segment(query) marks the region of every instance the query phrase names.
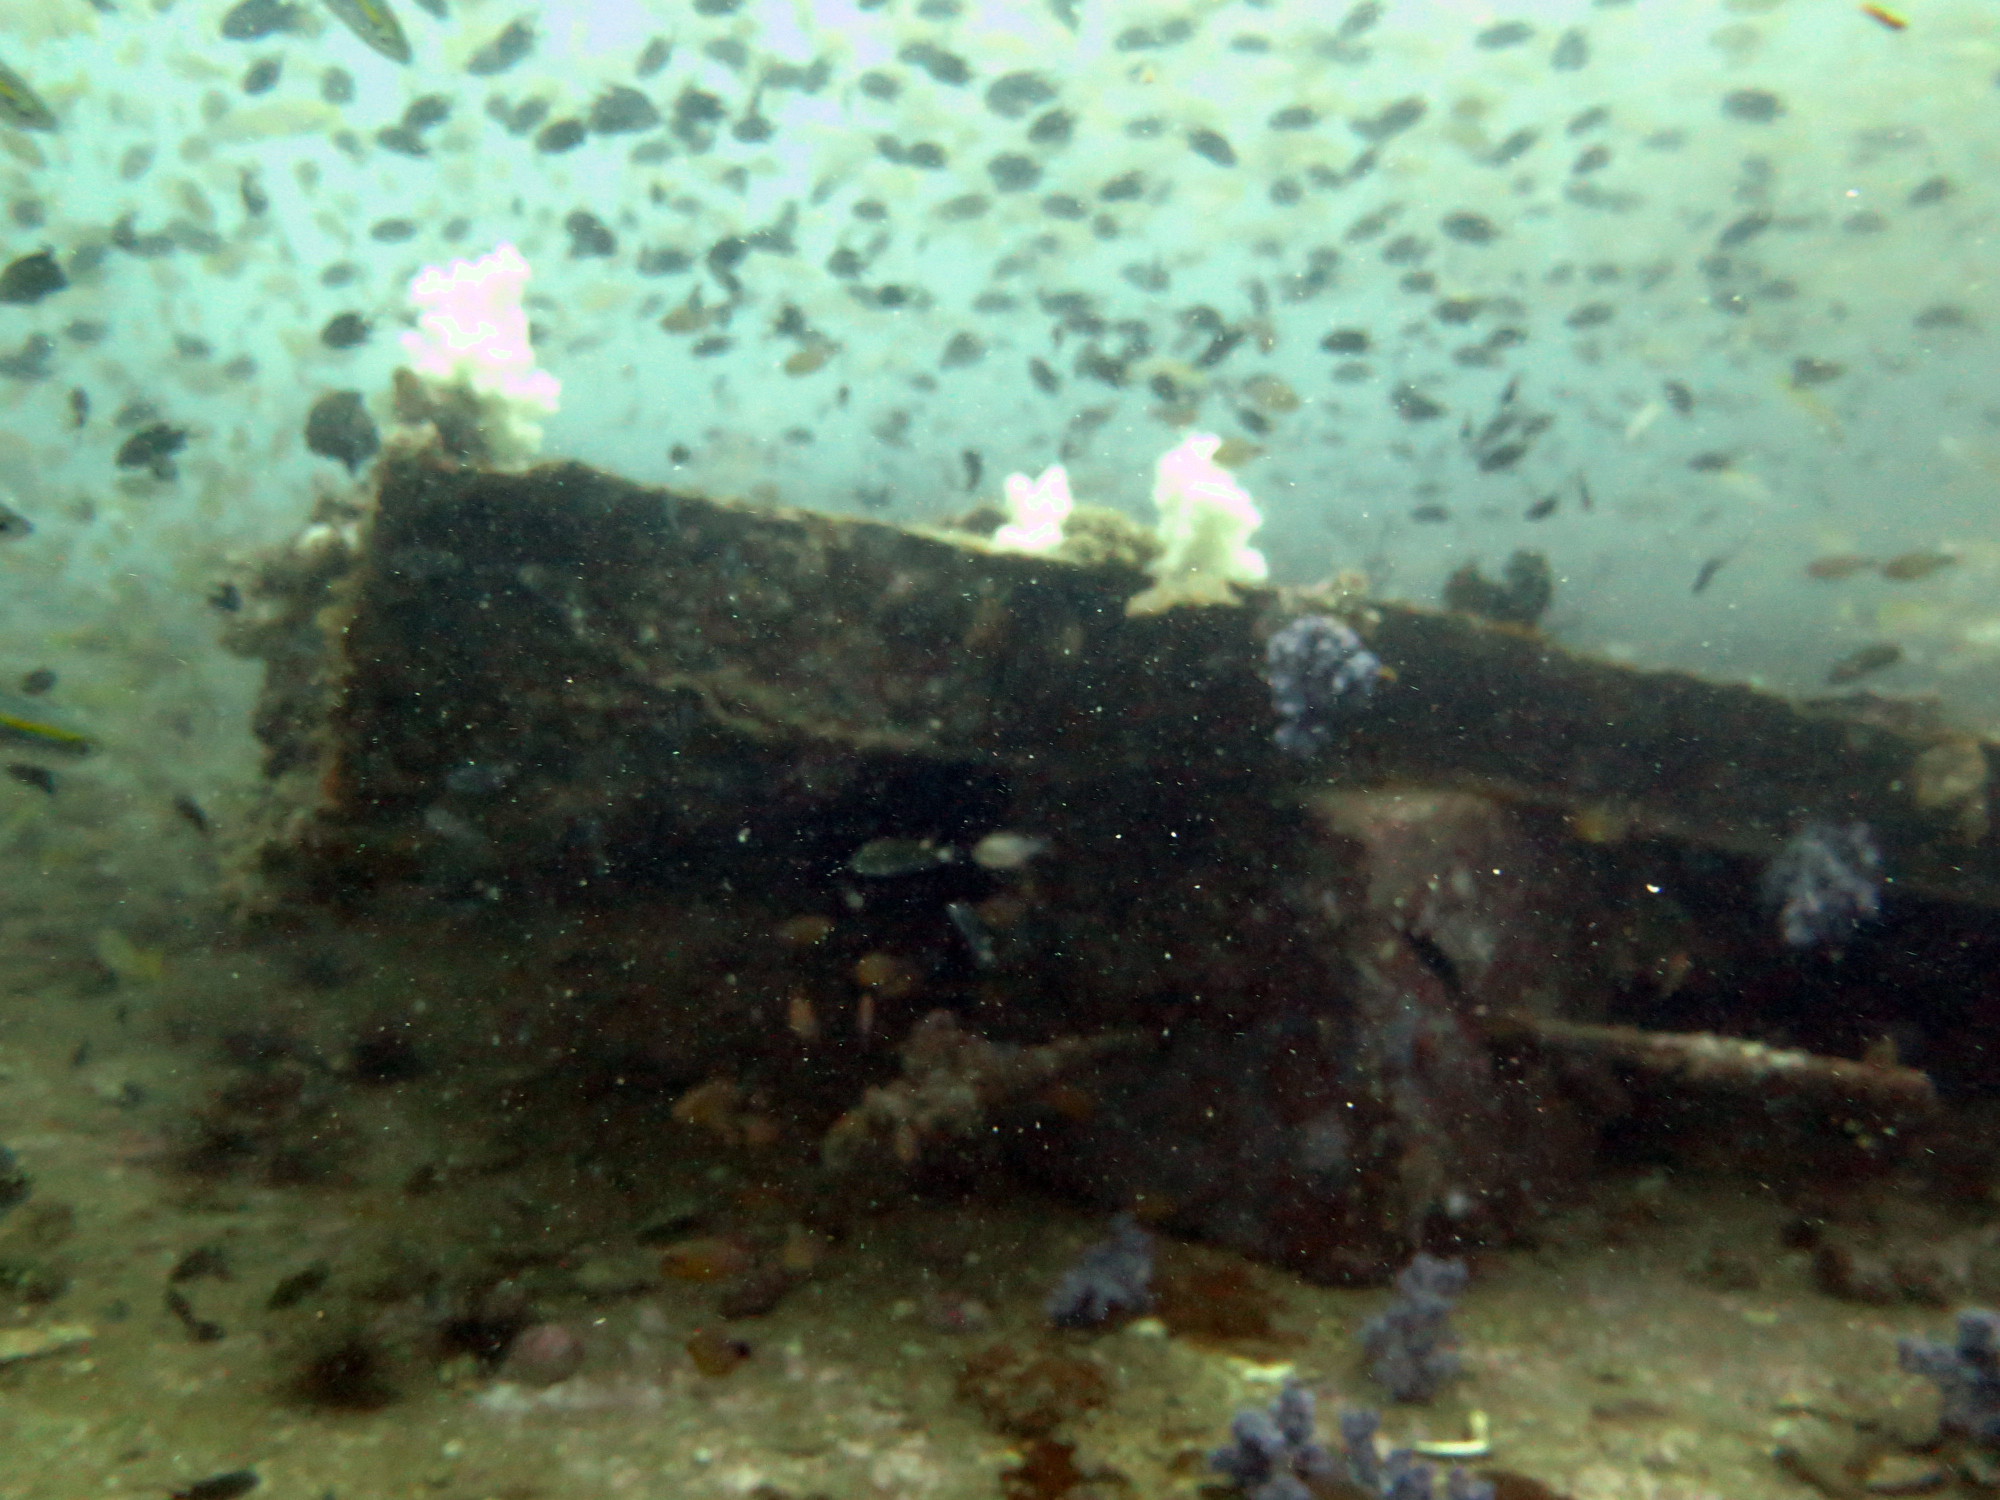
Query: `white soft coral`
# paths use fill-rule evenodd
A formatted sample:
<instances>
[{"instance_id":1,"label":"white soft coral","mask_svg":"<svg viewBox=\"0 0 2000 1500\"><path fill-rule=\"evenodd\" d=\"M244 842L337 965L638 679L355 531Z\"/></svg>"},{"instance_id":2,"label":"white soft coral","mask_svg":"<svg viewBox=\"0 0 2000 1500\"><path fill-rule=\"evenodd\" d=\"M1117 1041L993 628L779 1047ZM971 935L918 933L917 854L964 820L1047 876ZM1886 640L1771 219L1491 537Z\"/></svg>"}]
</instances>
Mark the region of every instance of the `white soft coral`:
<instances>
[{"instance_id":1,"label":"white soft coral","mask_svg":"<svg viewBox=\"0 0 2000 1500\"><path fill-rule=\"evenodd\" d=\"M1054 464L1033 480L1021 472L1008 475L1003 485L1011 520L996 531L992 540L996 549L1037 554L1054 553L1063 543L1065 526L1074 508L1065 467Z\"/></svg>"},{"instance_id":2,"label":"white soft coral","mask_svg":"<svg viewBox=\"0 0 2000 1500\"><path fill-rule=\"evenodd\" d=\"M1215 459L1222 440L1213 434L1193 433L1158 459L1153 497L1159 516L1160 553L1148 567L1154 585L1128 601L1128 615L1154 614L1179 604L1236 604L1235 584L1261 583L1269 574L1264 554L1247 543L1264 519L1251 497Z\"/></svg>"},{"instance_id":3,"label":"white soft coral","mask_svg":"<svg viewBox=\"0 0 2000 1500\"><path fill-rule=\"evenodd\" d=\"M427 266L410 282L409 297L419 310L418 329L402 335L411 370L425 381L439 405L453 396L476 407L477 423L490 456L501 459L531 456L540 446L540 417L558 410L561 383L552 374L536 367L522 296L532 268L513 244L506 242L474 261L456 260L449 267Z\"/></svg>"}]
</instances>

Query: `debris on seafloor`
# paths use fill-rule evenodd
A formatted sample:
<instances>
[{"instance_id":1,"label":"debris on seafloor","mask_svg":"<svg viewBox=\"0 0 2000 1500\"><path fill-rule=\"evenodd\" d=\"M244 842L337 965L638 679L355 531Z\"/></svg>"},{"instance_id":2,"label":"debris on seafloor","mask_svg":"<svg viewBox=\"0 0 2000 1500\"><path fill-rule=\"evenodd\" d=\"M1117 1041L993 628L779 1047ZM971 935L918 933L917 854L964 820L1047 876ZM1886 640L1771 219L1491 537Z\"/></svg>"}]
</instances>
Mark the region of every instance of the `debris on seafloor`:
<instances>
[{"instance_id":1,"label":"debris on seafloor","mask_svg":"<svg viewBox=\"0 0 2000 1500\"><path fill-rule=\"evenodd\" d=\"M1589 1024L1514 1013L1488 1017L1482 1023L1489 1038L1504 1044L1523 1040L1552 1052L1609 1063L1706 1091L1729 1091L1761 1097L1795 1096L1816 1099L1831 1105L1867 1104L1906 1115L1926 1114L1938 1104L1935 1086L1927 1073L1888 1061L1823 1056L1733 1036L1648 1030L1630 1026Z\"/></svg>"},{"instance_id":2,"label":"debris on seafloor","mask_svg":"<svg viewBox=\"0 0 2000 1500\"><path fill-rule=\"evenodd\" d=\"M0 1366L72 1350L96 1337L94 1328L83 1324L51 1324L0 1330Z\"/></svg>"},{"instance_id":3,"label":"debris on seafloor","mask_svg":"<svg viewBox=\"0 0 2000 1500\"><path fill-rule=\"evenodd\" d=\"M1865 1500L1866 1496L1927 1494L1956 1489L1969 1493L1990 1490L2000 1461L2000 1313L1974 1307L1959 1312L1952 1342L1905 1336L1897 1341L1897 1365L1905 1372L1929 1380L1938 1390L1938 1415L1934 1431L1924 1433L1897 1417L1829 1412L1801 1404L1789 1408L1788 1432L1772 1452L1780 1470L1834 1500Z\"/></svg>"},{"instance_id":4,"label":"debris on seafloor","mask_svg":"<svg viewBox=\"0 0 2000 1500\"><path fill-rule=\"evenodd\" d=\"M933 1011L913 1026L901 1052L906 1077L893 1084L868 1090L860 1104L836 1120L822 1143L824 1164L839 1171L886 1159L906 1167L916 1164L925 1152L946 1144L975 1145L996 1110L1109 1053L1133 1050L1150 1042L1151 1034L1135 1028L1086 1037L1059 1038L1033 1047L991 1042L963 1029L951 1012Z\"/></svg>"},{"instance_id":5,"label":"debris on seafloor","mask_svg":"<svg viewBox=\"0 0 2000 1500\"><path fill-rule=\"evenodd\" d=\"M1395 1280L1395 1295L1388 1307L1367 1321L1360 1334L1371 1376L1398 1401L1419 1403L1431 1401L1442 1384L1461 1373L1456 1336L1449 1323L1454 1303L1468 1283L1468 1272L1463 1260L1441 1258L1419 1252Z\"/></svg>"}]
</instances>

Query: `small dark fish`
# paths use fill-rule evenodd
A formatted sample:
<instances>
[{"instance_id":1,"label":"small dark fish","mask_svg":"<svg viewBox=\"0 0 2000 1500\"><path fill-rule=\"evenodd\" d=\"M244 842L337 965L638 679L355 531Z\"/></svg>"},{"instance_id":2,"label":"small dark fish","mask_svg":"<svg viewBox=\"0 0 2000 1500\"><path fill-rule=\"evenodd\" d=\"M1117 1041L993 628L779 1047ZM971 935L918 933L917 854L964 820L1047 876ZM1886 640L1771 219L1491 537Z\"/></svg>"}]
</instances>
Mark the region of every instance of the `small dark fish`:
<instances>
[{"instance_id":1,"label":"small dark fish","mask_svg":"<svg viewBox=\"0 0 2000 1500\"><path fill-rule=\"evenodd\" d=\"M1594 510L1594 500L1585 476L1578 474L1577 480L1580 502L1583 510L1588 513Z\"/></svg>"},{"instance_id":2,"label":"small dark fish","mask_svg":"<svg viewBox=\"0 0 2000 1500\"><path fill-rule=\"evenodd\" d=\"M331 1267L326 1261L317 1261L281 1280L267 1299L266 1307L270 1310L284 1310L295 1306L323 1288L331 1277Z\"/></svg>"},{"instance_id":3,"label":"small dark fish","mask_svg":"<svg viewBox=\"0 0 2000 1500\"><path fill-rule=\"evenodd\" d=\"M51 796L55 794L57 786L54 774L45 768L31 763L21 762L10 762L5 765L5 772L15 780Z\"/></svg>"},{"instance_id":4,"label":"small dark fish","mask_svg":"<svg viewBox=\"0 0 2000 1500\"><path fill-rule=\"evenodd\" d=\"M95 747L88 735L51 715L32 700L0 692L0 741L9 741L80 756L87 754Z\"/></svg>"},{"instance_id":5,"label":"small dark fish","mask_svg":"<svg viewBox=\"0 0 2000 1500\"><path fill-rule=\"evenodd\" d=\"M1669 404L1676 413L1684 416L1690 414L1694 405L1693 393L1687 385L1677 380L1668 380L1663 383L1663 389Z\"/></svg>"},{"instance_id":6,"label":"small dark fish","mask_svg":"<svg viewBox=\"0 0 2000 1500\"><path fill-rule=\"evenodd\" d=\"M1827 674L1826 680L1829 685L1844 685L1894 665L1902 660L1904 654L1900 646L1891 642L1882 642L1861 648L1834 664Z\"/></svg>"},{"instance_id":7,"label":"small dark fish","mask_svg":"<svg viewBox=\"0 0 2000 1500\"><path fill-rule=\"evenodd\" d=\"M371 324L359 314L351 311L335 315L323 327L320 334L321 342L328 348L342 350L356 347L366 342L371 332Z\"/></svg>"},{"instance_id":8,"label":"small dark fish","mask_svg":"<svg viewBox=\"0 0 2000 1500\"><path fill-rule=\"evenodd\" d=\"M400 22L385 0L325 0L328 9L370 47L396 63L410 63L413 54L409 42Z\"/></svg>"},{"instance_id":9,"label":"small dark fish","mask_svg":"<svg viewBox=\"0 0 2000 1500\"><path fill-rule=\"evenodd\" d=\"M0 540L18 540L32 534L34 528L32 523L24 516L0 502Z\"/></svg>"},{"instance_id":10,"label":"small dark fish","mask_svg":"<svg viewBox=\"0 0 2000 1500\"><path fill-rule=\"evenodd\" d=\"M1815 559L1808 563L1804 570L1809 578L1826 581L1840 581L1877 566L1875 559L1857 554L1835 554Z\"/></svg>"},{"instance_id":11,"label":"small dark fish","mask_svg":"<svg viewBox=\"0 0 2000 1500\"><path fill-rule=\"evenodd\" d=\"M0 271L0 303L23 305L31 304L68 287L69 282L52 251L44 250L14 259Z\"/></svg>"},{"instance_id":12,"label":"small dark fish","mask_svg":"<svg viewBox=\"0 0 2000 1500\"><path fill-rule=\"evenodd\" d=\"M1437 504L1424 504L1413 509L1410 517L1413 522L1424 524L1441 524L1449 521L1449 512L1445 506Z\"/></svg>"},{"instance_id":13,"label":"small dark fish","mask_svg":"<svg viewBox=\"0 0 2000 1500\"><path fill-rule=\"evenodd\" d=\"M1951 554L1918 551L1899 555L1883 563L1880 570L1884 578L1896 581L1912 581L1924 578L1937 571L1956 564L1959 559Z\"/></svg>"},{"instance_id":14,"label":"small dark fish","mask_svg":"<svg viewBox=\"0 0 2000 1500\"><path fill-rule=\"evenodd\" d=\"M80 428L87 424L90 412L90 400L87 391L80 387L75 387L70 390L68 399L74 428Z\"/></svg>"},{"instance_id":15,"label":"small dark fish","mask_svg":"<svg viewBox=\"0 0 2000 1500\"><path fill-rule=\"evenodd\" d=\"M1705 591L1720 570L1729 560L1729 555L1725 554L1709 558L1700 566L1690 592L1698 595Z\"/></svg>"},{"instance_id":16,"label":"small dark fish","mask_svg":"<svg viewBox=\"0 0 2000 1500\"><path fill-rule=\"evenodd\" d=\"M198 1317L189 1299L177 1289L169 1287L164 1296L164 1306L178 1319L193 1341L200 1343L218 1342L226 1336L225 1330L218 1324ZM242 1494L244 1490L233 1490L208 1492L198 1488L176 1493L186 1496L211 1493L218 1494Z\"/></svg>"},{"instance_id":17,"label":"small dark fish","mask_svg":"<svg viewBox=\"0 0 2000 1500\"><path fill-rule=\"evenodd\" d=\"M997 830L977 840L970 852L971 860L981 868L996 871L1013 871L1026 868L1032 861L1048 852L1049 844L1045 839L1009 830Z\"/></svg>"},{"instance_id":18,"label":"small dark fish","mask_svg":"<svg viewBox=\"0 0 2000 1500\"><path fill-rule=\"evenodd\" d=\"M0 63L0 120L26 130L55 131L58 123L52 111L21 77L4 63Z\"/></svg>"},{"instance_id":19,"label":"small dark fish","mask_svg":"<svg viewBox=\"0 0 2000 1500\"><path fill-rule=\"evenodd\" d=\"M953 862L957 852L949 846L941 846L928 839L883 838L870 841L857 850L847 864L855 874L872 878L887 878L922 872Z\"/></svg>"},{"instance_id":20,"label":"small dark fish","mask_svg":"<svg viewBox=\"0 0 2000 1500\"><path fill-rule=\"evenodd\" d=\"M961 458L965 473L965 488L967 492L976 490L983 476L983 458L979 451L974 449L962 450Z\"/></svg>"},{"instance_id":21,"label":"small dark fish","mask_svg":"<svg viewBox=\"0 0 2000 1500\"><path fill-rule=\"evenodd\" d=\"M315 401L310 409L304 431L305 444L310 452L342 463L352 475L381 449L379 432L358 391L331 391Z\"/></svg>"},{"instance_id":22,"label":"small dark fish","mask_svg":"<svg viewBox=\"0 0 2000 1500\"><path fill-rule=\"evenodd\" d=\"M232 582L224 582L211 591L207 598L207 604L225 613L236 613L242 608L243 598L240 588Z\"/></svg>"},{"instance_id":23,"label":"small dark fish","mask_svg":"<svg viewBox=\"0 0 2000 1500\"><path fill-rule=\"evenodd\" d=\"M535 45L536 33L525 20L516 19L491 40L478 49L467 62L467 70L476 76L493 76L506 71L529 55Z\"/></svg>"},{"instance_id":24,"label":"small dark fish","mask_svg":"<svg viewBox=\"0 0 2000 1500\"><path fill-rule=\"evenodd\" d=\"M1554 514L1558 507L1559 499L1557 494L1552 493L1543 497L1528 507L1524 514L1524 519L1531 521L1540 521Z\"/></svg>"},{"instance_id":25,"label":"small dark fish","mask_svg":"<svg viewBox=\"0 0 2000 1500\"><path fill-rule=\"evenodd\" d=\"M170 1491L170 1500L233 1500L257 1488L261 1482L260 1478L253 1470L243 1469L212 1476L181 1489Z\"/></svg>"},{"instance_id":26,"label":"small dark fish","mask_svg":"<svg viewBox=\"0 0 2000 1500\"><path fill-rule=\"evenodd\" d=\"M976 965L981 968L991 968L995 961L993 940L974 907L969 902L953 901L946 904L946 913L953 926L966 944Z\"/></svg>"},{"instance_id":27,"label":"small dark fish","mask_svg":"<svg viewBox=\"0 0 2000 1500\"><path fill-rule=\"evenodd\" d=\"M197 1247L184 1254L169 1271L168 1281L177 1284L199 1279L232 1280L227 1254L220 1246L211 1244Z\"/></svg>"},{"instance_id":28,"label":"small dark fish","mask_svg":"<svg viewBox=\"0 0 2000 1500\"><path fill-rule=\"evenodd\" d=\"M221 35L228 40L251 41L298 29L302 19L300 7L287 0L242 0L224 15L221 25Z\"/></svg>"},{"instance_id":29,"label":"small dark fish","mask_svg":"<svg viewBox=\"0 0 2000 1500\"><path fill-rule=\"evenodd\" d=\"M1206 129L1196 129L1189 132L1187 139L1190 150L1219 166L1230 167L1236 165L1238 157L1228 139L1216 131Z\"/></svg>"},{"instance_id":30,"label":"small dark fish","mask_svg":"<svg viewBox=\"0 0 2000 1500\"><path fill-rule=\"evenodd\" d=\"M447 789L454 794L471 797L490 797L502 791L512 782L519 768L514 762L468 761L448 771L445 780Z\"/></svg>"},{"instance_id":31,"label":"small dark fish","mask_svg":"<svg viewBox=\"0 0 2000 1500\"><path fill-rule=\"evenodd\" d=\"M31 696L39 696L52 690L57 684L57 674L51 669L44 667L32 670L23 676L18 689L24 694Z\"/></svg>"},{"instance_id":32,"label":"small dark fish","mask_svg":"<svg viewBox=\"0 0 2000 1500\"><path fill-rule=\"evenodd\" d=\"M164 468L171 473L171 456L184 448L187 441L187 430L162 421L154 421L131 433L117 452L116 463L119 468L149 468L158 475Z\"/></svg>"},{"instance_id":33,"label":"small dark fish","mask_svg":"<svg viewBox=\"0 0 2000 1500\"><path fill-rule=\"evenodd\" d=\"M1730 454L1722 452L1705 452L1694 456L1688 463L1688 467L1697 472L1722 472L1732 467L1733 459Z\"/></svg>"},{"instance_id":34,"label":"small dark fish","mask_svg":"<svg viewBox=\"0 0 2000 1500\"><path fill-rule=\"evenodd\" d=\"M200 834L206 836L211 832L210 820L203 808L188 794L177 794L172 802L173 811L178 815Z\"/></svg>"}]
</instances>

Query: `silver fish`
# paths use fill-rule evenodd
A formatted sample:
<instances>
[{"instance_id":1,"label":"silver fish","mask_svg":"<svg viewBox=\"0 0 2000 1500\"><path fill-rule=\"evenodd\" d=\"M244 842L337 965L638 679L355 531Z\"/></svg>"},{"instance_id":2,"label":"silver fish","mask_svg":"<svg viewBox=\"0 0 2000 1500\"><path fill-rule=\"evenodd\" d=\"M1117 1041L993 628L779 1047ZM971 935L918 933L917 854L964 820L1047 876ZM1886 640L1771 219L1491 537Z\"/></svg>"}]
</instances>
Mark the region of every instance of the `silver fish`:
<instances>
[{"instance_id":1,"label":"silver fish","mask_svg":"<svg viewBox=\"0 0 2000 1500\"><path fill-rule=\"evenodd\" d=\"M888 878L923 872L953 862L958 852L949 846L941 846L928 839L880 838L865 843L849 858L849 867L855 874L871 878Z\"/></svg>"},{"instance_id":2,"label":"silver fish","mask_svg":"<svg viewBox=\"0 0 2000 1500\"><path fill-rule=\"evenodd\" d=\"M32 699L9 692L0 692L0 743L21 744L72 755L85 755L95 748L94 741L81 729Z\"/></svg>"},{"instance_id":3,"label":"silver fish","mask_svg":"<svg viewBox=\"0 0 2000 1500\"><path fill-rule=\"evenodd\" d=\"M964 901L953 901L946 904L947 916L966 944L976 965L981 968L992 968L995 962L995 952L992 938L974 907Z\"/></svg>"},{"instance_id":4,"label":"silver fish","mask_svg":"<svg viewBox=\"0 0 2000 1500\"><path fill-rule=\"evenodd\" d=\"M412 60L411 46L400 22L385 0L326 0L327 8L370 47L396 62L406 64Z\"/></svg>"},{"instance_id":5,"label":"silver fish","mask_svg":"<svg viewBox=\"0 0 2000 1500\"><path fill-rule=\"evenodd\" d=\"M1049 846L1046 840L1017 832L1004 830L986 834L970 849L970 857L975 864L987 870L1008 871L1024 868L1036 858L1047 852Z\"/></svg>"},{"instance_id":6,"label":"silver fish","mask_svg":"<svg viewBox=\"0 0 2000 1500\"><path fill-rule=\"evenodd\" d=\"M0 62L0 119L19 128L29 130L54 131L59 127L53 112L20 75Z\"/></svg>"}]
</instances>

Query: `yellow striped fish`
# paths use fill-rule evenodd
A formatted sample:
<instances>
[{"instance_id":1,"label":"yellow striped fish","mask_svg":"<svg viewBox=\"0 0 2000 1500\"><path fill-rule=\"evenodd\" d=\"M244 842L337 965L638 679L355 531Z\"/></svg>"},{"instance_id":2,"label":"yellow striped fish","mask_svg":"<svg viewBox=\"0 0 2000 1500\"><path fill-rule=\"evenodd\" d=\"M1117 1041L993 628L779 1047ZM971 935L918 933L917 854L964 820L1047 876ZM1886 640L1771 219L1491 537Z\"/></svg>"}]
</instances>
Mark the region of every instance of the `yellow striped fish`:
<instances>
[{"instance_id":1,"label":"yellow striped fish","mask_svg":"<svg viewBox=\"0 0 2000 1500\"><path fill-rule=\"evenodd\" d=\"M95 747L91 738L50 713L39 703L17 694L0 692L0 741L32 745L73 755L87 754Z\"/></svg>"},{"instance_id":2,"label":"yellow striped fish","mask_svg":"<svg viewBox=\"0 0 2000 1500\"><path fill-rule=\"evenodd\" d=\"M55 131L58 123L54 113L32 89L23 78L0 62L0 121L28 130Z\"/></svg>"},{"instance_id":3,"label":"yellow striped fish","mask_svg":"<svg viewBox=\"0 0 2000 1500\"><path fill-rule=\"evenodd\" d=\"M411 61L412 51L400 22L385 0L325 0L329 10L369 46L394 61L406 64Z\"/></svg>"}]
</instances>

